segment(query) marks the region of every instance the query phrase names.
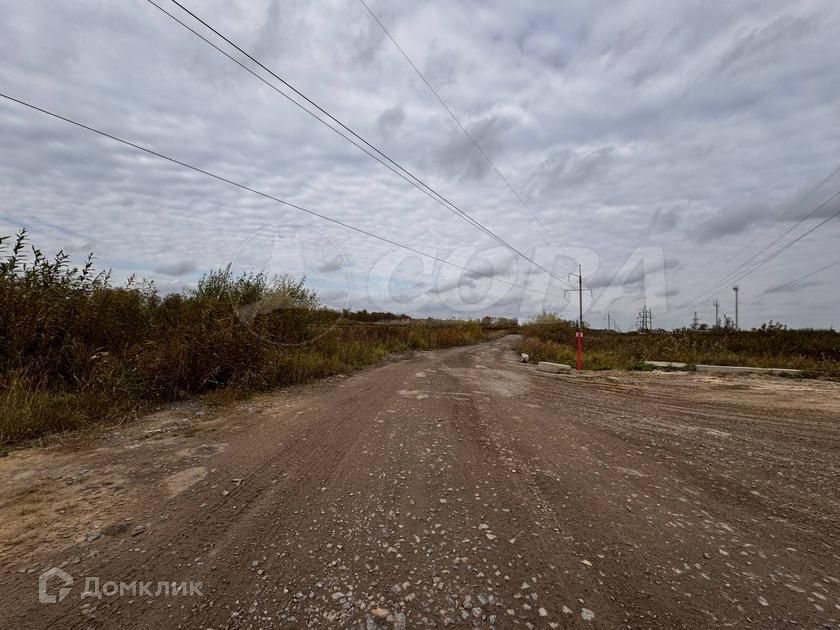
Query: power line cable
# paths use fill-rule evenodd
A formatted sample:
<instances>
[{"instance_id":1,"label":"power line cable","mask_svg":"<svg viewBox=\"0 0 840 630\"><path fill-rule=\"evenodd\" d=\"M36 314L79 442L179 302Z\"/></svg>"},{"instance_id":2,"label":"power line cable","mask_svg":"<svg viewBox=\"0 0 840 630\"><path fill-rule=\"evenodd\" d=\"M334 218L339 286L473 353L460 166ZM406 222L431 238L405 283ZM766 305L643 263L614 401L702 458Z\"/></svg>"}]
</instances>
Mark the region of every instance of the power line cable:
<instances>
[{"instance_id":1,"label":"power line cable","mask_svg":"<svg viewBox=\"0 0 840 630\"><path fill-rule=\"evenodd\" d=\"M776 250L753 267L733 280L734 282L738 282L743 278L752 273L793 245L818 229L839 215L840 215L840 208L837 211L793 240ZM815 211L819 209L831 201L840 196L840 190L815 209Z\"/></svg>"},{"instance_id":2,"label":"power line cable","mask_svg":"<svg viewBox=\"0 0 840 630\"><path fill-rule=\"evenodd\" d=\"M464 126L438 92L420 70L384 24L364 0L358 0L363 6L418 76L428 88L456 124L466 136L491 168L551 240L559 247L559 243L504 175L500 171L469 130Z\"/></svg>"},{"instance_id":3,"label":"power line cable","mask_svg":"<svg viewBox=\"0 0 840 630\"><path fill-rule=\"evenodd\" d=\"M803 222L815 214L840 195L840 190L817 206L802 219L780 236L754 255L743 264L728 274L692 299L688 300L675 309L679 310L691 306L712 293L730 281L735 282L748 275L782 252L838 215L840 210L790 242L778 249L746 272L733 279L733 275L770 247L789 234Z\"/></svg>"},{"instance_id":4,"label":"power line cable","mask_svg":"<svg viewBox=\"0 0 840 630\"><path fill-rule=\"evenodd\" d=\"M547 296L559 298L559 296L513 283L472 268L462 266L369 231L264 192L175 158L72 119L1 92L0 97L17 104L124 145L243 190L356 232L460 270L493 280L497 280L513 287L540 293Z\"/></svg>"},{"instance_id":5,"label":"power line cable","mask_svg":"<svg viewBox=\"0 0 840 630\"><path fill-rule=\"evenodd\" d=\"M840 265L840 260L838 260L825 266L797 278L781 285L772 287L760 293L747 303L750 303L767 294L773 292L777 292L783 289L814 276L836 266Z\"/></svg>"},{"instance_id":6,"label":"power line cable","mask_svg":"<svg viewBox=\"0 0 840 630\"><path fill-rule=\"evenodd\" d=\"M194 12L177 0L170 1L241 54L273 77L344 130L407 176L416 181L416 186L427 190L430 197L451 212L455 213L520 257L561 283L568 284L564 279L556 275L550 270L534 260L506 241L399 163L359 134L252 55L246 51ZM147 1L220 52L224 52L153 1ZM323 124L327 124L322 119L303 106L302 109Z\"/></svg>"},{"instance_id":7,"label":"power line cable","mask_svg":"<svg viewBox=\"0 0 840 630\"><path fill-rule=\"evenodd\" d=\"M816 207L808 214L797 221L794 225L749 258L740 265L717 281L712 283L708 288L686 303L683 306L694 304L699 299L719 288L728 282L730 277L736 274L759 256L792 232L804 222L810 218L830 201L835 197L832 197ZM797 200L780 218L781 219L788 215L801 203L810 196L831 179L840 171L840 166L831 173ZM733 257L729 260L736 258L752 244L767 232L770 228L769 227L745 246Z\"/></svg>"}]
</instances>

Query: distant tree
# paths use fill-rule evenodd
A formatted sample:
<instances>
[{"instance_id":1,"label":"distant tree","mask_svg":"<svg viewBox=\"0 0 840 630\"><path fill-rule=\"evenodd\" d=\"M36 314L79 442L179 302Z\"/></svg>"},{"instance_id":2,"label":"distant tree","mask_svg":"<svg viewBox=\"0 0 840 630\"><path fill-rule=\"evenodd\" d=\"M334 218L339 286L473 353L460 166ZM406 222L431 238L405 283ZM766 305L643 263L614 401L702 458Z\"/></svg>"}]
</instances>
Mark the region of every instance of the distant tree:
<instances>
[{"instance_id":1,"label":"distant tree","mask_svg":"<svg viewBox=\"0 0 840 630\"><path fill-rule=\"evenodd\" d=\"M780 331L787 330L787 325L780 322L774 322L772 319L767 322L762 324L757 330L764 332L775 332Z\"/></svg>"}]
</instances>

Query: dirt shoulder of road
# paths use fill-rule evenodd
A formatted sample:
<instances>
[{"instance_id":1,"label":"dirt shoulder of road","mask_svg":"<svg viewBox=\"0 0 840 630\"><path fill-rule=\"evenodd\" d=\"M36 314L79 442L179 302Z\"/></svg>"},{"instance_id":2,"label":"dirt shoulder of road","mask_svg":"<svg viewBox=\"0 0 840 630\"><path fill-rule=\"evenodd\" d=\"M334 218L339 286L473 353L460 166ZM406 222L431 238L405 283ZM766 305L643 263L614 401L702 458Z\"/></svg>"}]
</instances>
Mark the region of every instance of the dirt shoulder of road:
<instances>
[{"instance_id":1,"label":"dirt shoulder of road","mask_svg":"<svg viewBox=\"0 0 840 630\"><path fill-rule=\"evenodd\" d=\"M102 427L55 437L50 445L16 448L0 458L0 563L15 563L21 571L34 572L39 568L37 557L81 544L92 543L110 534L144 528L146 507L175 497L213 472L214 457L226 451L230 440L262 423L282 424L293 427L297 416L321 396L353 377L342 374L310 384L287 387L219 405L202 396L166 406L117 427ZM390 356L379 364L360 369L356 375L419 356L423 352L408 352ZM219 483L219 493L226 492L225 483Z\"/></svg>"}]
</instances>

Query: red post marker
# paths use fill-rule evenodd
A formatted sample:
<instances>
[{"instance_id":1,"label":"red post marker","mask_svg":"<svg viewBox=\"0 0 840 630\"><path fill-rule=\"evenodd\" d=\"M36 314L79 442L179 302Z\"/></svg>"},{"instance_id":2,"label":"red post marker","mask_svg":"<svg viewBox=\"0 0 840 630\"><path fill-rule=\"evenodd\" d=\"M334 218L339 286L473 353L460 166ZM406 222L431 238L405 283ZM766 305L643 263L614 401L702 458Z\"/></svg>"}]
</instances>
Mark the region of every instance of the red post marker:
<instances>
[{"instance_id":1,"label":"red post marker","mask_svg":"<svg viewBox=\"0 0 840 630\"><path fill-rule=\"evenodd\" d=\"M577 343L577 371L579 372L581 371L582 357L582 347L583 331L576 331Z\"/></svg>"}]
</instances>

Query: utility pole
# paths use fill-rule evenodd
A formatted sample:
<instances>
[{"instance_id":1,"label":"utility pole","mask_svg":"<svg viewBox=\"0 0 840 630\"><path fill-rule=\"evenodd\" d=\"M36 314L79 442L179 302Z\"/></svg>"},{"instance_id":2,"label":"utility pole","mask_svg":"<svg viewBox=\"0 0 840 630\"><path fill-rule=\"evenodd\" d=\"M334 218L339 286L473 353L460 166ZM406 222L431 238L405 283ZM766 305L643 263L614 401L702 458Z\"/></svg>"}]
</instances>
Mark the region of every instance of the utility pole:
<instances>
[{"instance_id":1,"label":"utility pole","mask_svg":"<svg viewBox=\"0 0 840 630\"><path fill-rule=\"evenodd\" d=\"M733 290L735 293L735 330L739 330L739 289L740 289L739 285L734 285Z\"/></svg>"},{"instance_id":2,"label":"utility pole","mask_svg":"<svg viewBox=\"0 0 840 630\"><path fill-rule=\"evenodd\" d=\"M609 311L607 314L608 324L608 330L611 330L610 315Z\"/></svg>"},{"instance_id":3,"label":"utility pole","mask_svg":"<svg viewBox=\"0 0 840 630\"><path fill-rule=\"evenodd\" d=\"M577 369L580 373L582 362L582 343L584 323L583 320L583 309L582 296L584 291L592 291L589 289L584 289L582 285L582 268L580 264L578 266L578 274L570 274L568 276L577 277L579 286L577 290L570 289L564 291L564 293L573 292L579 292L579 312L578 329L576 333L577 345Z\"/></svg>"},{"instance_id":4,"label":"utility pole","mask_svg":"<svg viewBox=\"0 0 840 630\"><path fill-rule=\"evenodd\" d=\"M713 304L715 308L715 326L716 328L720 328L719 308L719 301L716 297L713 302Z\"/></svg>"}]
</instances>

